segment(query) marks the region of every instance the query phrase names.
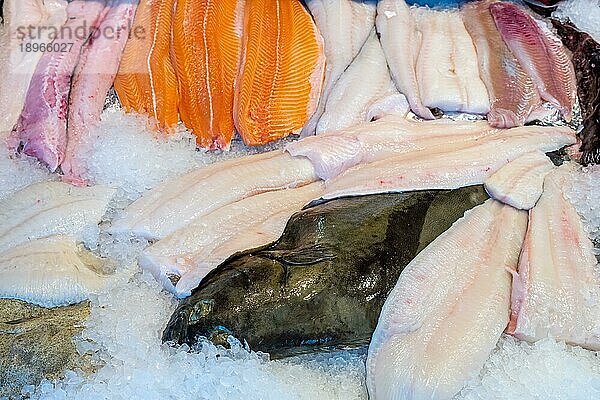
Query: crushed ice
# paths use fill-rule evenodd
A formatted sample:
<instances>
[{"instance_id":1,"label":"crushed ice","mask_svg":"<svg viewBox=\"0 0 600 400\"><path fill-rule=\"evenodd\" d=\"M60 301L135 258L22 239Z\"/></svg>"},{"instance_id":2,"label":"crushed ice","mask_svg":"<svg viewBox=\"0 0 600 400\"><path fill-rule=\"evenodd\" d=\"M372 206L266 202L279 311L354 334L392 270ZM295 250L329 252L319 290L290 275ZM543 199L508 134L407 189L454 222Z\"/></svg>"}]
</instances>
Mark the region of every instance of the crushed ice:
<instances>
[{"instance_id":1,"label":"crushed ice","mask_svg":"<svg viewBox=\"0 0 600 400\"><path fill-rule=\"evenodd\" d=\"M566 0L558 3L558 8L553 14L553 16L562 19L569 18L575 25L579 29L588 33L598 42L600 42L600 0Z\"/></svg>"}]
</instances>

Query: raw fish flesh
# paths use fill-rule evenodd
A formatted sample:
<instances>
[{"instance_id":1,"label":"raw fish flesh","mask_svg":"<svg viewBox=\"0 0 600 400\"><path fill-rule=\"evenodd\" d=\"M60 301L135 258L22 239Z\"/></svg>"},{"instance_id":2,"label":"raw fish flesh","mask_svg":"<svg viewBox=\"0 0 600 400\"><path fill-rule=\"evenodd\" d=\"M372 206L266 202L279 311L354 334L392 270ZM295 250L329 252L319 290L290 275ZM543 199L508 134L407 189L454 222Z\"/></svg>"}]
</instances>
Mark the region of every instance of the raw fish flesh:
<instances>
[{"instance_id":1,"label":"raw fish flesh","mask_svg":"<svg viewBox=\"0 0 600 400\"><path fill-rule=\"evenodd\" d=\"M266 153L230 160L193 171L181 177L158 186L144 195L126 209L120 219L114 222L109 231L132 233L147 239L161 239L188 224L194 219L226 205L260 193L291 187L301 186L317 180L311 162L305 159L297 159L280 151L274 151Z\"/></svg>"},{"instance_id":2,"label":"raw fish flesh","mask_svg":"<svg viewBox=\"0 0 600 400\"><path fill-rule=\"evenodd\" d=\"M447 152L474 145L479 140L485 137L492 137L500 134L497 130L490 128L486 121L466 122L456 122L446 119L422 122L411 121L406 119L388 116L374 122L362 124L339 132L332 132L312 138L306 138L289 144L285 149L294 156L304 156L312 161L317 175L322 179L330 179L356 165L369 163L397 155L423 150L431 151L435 149Z\"/></svg>"},{"instance_id":3,"label":"raw fish flesh","mask_svg":"<svg viewBox=\"0 0 600 400\"><path fill-rule=\"evenodd\" d=\"M86 170L82 156L89 149L84 137L100 120L106 97L113 83L126 42L130 32L137 5L137 0L112 0L105 9L103 18L99 25L99 32L105 32L89 42L83 49L79 62L74 72L69 101L67 132L67 143L65 157L61 165L64 180L70 183L81 185L86 184Z\"/></svg>"},{"instance_id":4,"label":"raw fish flesh","mask_svg":"<svg viewBox=\"0 0 600 400\"><path fill-rule=\"evenodd\" d=\"M371 104L367 112L366 120L369 121L381 119L387 116L393 116L405 118L410 110L410 105L404 95L398 92L394 86L395 93L390 94L379 99Z\"/></svg>"},{"instance_id":5,"label":"raw fish flesh","mask_svg":"<svg viewBox=\"0 0 600 400\"><path fill-rule=\"evenodd\" d=\"M289 221L281 238L271 245L233 256L207 275L190 297L180 302L163 334L163 341L194 344L198 336L204 336L219 344L226 345L229 334L249 343L251 350L269 352L275 358L293 355L302 352L340 346L360 346L368 343L385 299L404 268L418 252L472 207L484 201L487 197L481 187L445 192L434 191L338 199L310 207L294 215Z\"/></svg>"},{"instance_id":6,"label":"raw fish flesh","mask_svg":"<svg viewBox=\"0 0 600 400\"><path fill-rule=\"evenodd\" d=\"M555 37L543 23L536 21L522 9L513 3L503 2L494 2L489 8L501 35L507 45L518 60L520 64L532 79L538 90L541 98L554 104L565 118L570 121L576 97L576 80L573 66L561 41Z\"/></svg>"},{"instance_id":7,"label":"raw fish flesh","mask_svg":"<svg viewBox=\"0 0 600 400\"><path fill-rule=\"evenodd\" d=\"M57 235L45 238L32 240L0 253L0 298L10 298L17 299L45 307L56 307L79 303L89 298L89 294L96 292L104 286L107 278L92 269L102 267L102 261L91 253L75 244L75 238Z\"/></svg>"},{"instance_id":8,"label":"raw fish flesh","mask_svg":"<svg viewBox=\"0 0 600 400\"><path fill-rule=\"evenodd\" d=\"M385 302L370 344L366 363L369 398L374 400L393 399L452 399L469 379L477 374L496 345L508 322L510 302L510 275L507 269L516 267L527 226L527 213L495 201L490 200L469 211L448 230L438 237L414 258L407 266Z\"/></svg>"},{"instance_id":9,"label":"raw fish flesh","mask_svg":"<svg viewBox=\"0 0 600 400\"><path fill-rule=\"evenodd\" d=\"M579 133L582 142L581 147L581 161L584 165L600 163L600 44L585 32L580 32L571 24L553 20L555 26L565 45L573 53L573 61L577 79L579 102L582 112L584 129Z\"/></svg>"},{"instance_id":10,"label":"raw fish flesh","mask_svg":"<svg viewBox=\"0 0 600 400\"><path fill-rule=\"evenodd\" d=\"M556 171L547 175L542 196L529 215L529 227L517 270L513 274L512 311L508 332L522 340L535 341L551 336L559 340L593 350L600 350L600 280L593 251L594 246L585 231L581 220L575 209L565 197L563 191L575 168L572 164L565 164Z\"/></svg>"},{"instance_id":11,"label":"raw fish flesh","mask_svg":"<svg viewBox=\"0 0 600 400\"><path fill-rule=\"evenodd\" d=\"M489 98L484 84L479 76L476 52L472 41L458 13L454 12L438 11L421 8L414 8L411 12L416 22L416 28L422 37L416 64L416 71L421 99L427 107L450 111L486 114L489 110Z\"/></svg>"},{"instance_id":12,"label":"raw fish flesh","mask_svg":"<svg viewBox=\"0 0 600 400\"><path fill-rule=\"evenodd\" d=\"M201 148L218 149L228 149L235 132L233 115L234 93L234 81L240 65L240 56L242 48L243 14L245 1L241 0L212 0L199 2L194 0L178 0L173 27L174 56L180 96L179 110L181 117L187 128L197 135L197 143ZM268 40L263 37L255 40ZM270 83L260 82L268 85L271 89Z\"/></svg>"},{"instance_id":13,"label":"raw fish flesh","mask_svg":"<svg viewBox=\"0 0 600 400\"><path fill-rule=\"evenodd\" d=\"M424 119L434 119L433 114L422 102L417 81L416 65L417 59L417 50L422 44L420 35L416 28L416 24L407 5L404 0L380 0L377 5L377 13L376 24L380 39L393 79L398 90L406 96L413 112Z\"/></svg>"},{"instance_id":14,"label":"raw fish flesh","mask_svg":"<svg viewBox=\"0 0 600 400\"><path fill-rule=\"evenodd\" d=\"M452 189L469 185L481 184L487 178L507 163L528 152L539 150L545 152L557 150L576 141L574 131L565 127L542 127L533 126L512 129L476 142L470 146L452 151L441 149L415 151L407 154L398 155L368 164L361 164L348 170L327 182L324 198L332 198L353 195L361 195L394 191L404 191L424 189Z\"/></svg>"},{"instance_id":15,"label":"raw fish flesh","mask_svg":"<svg viewBox=\"0 0 600 400\"><path fill-rule=\"evenodd\" d=\"M496 172L484 181L484 186L490 197L519 209L528 210L534 207L542 194L543 190L545 176L554 169L554 164L543 152L537 151L535 152L527 153L510 162Z\"/></svg>"},{"instance_id":16,"label":"raw fish flesh","mask_svg":"<svg viewBox=\"0 0 600 400\"><path fill-rule=\"evenodd\" d=\"M68 104L72 75L79 59L80 51L91 33L95 31L104 9L104 1L94 1L74 0L67 5L67 21L63 26L66 31L80 32L82 27L86 27L82 33L60 36L52 42L53 46L61 47L66 46L70 51L54 51L44 53L38 63L26 95L24 107L8 143L10 149L35 157L47 165L51 171L55 171L64 159L67 142L67 128Z\"/></svg>"},{"instance_id":17,"label":"raw fish flesh","mask_svg":"<svg viewBox=\"0 0 600 400\"><path fill-rule=\"evenodd\" d=\"M4 251L13 246L35 239L57 234L70 235L80 239L87 228L97 225L106 211L109 202L115 193L114 189L98 185L91 187L82 188L59 182L46 181L30 185L6 198L0 200L0 251Z\"/></svg>"},{"instance_id":18,"label":"raw fish flesh","mask_svg":"<svg viewBox=\"0 0 600 400\"><path fill-rule=\"evenodd\" d=\"M171 27L174 9L176 2L172 0L141 0L135 15L132 37L128 40L124 50L118 72L114 82L114 86L121 104L126 111L134 111L151 115L155 127L168 131L172 130L179 121L178 104L179 99L177 79L171 57Z\"/></svg>"},{"instance_id":19,"label":"raw fish flesh","mask_svg":"<svg viewBox=\"0 0 600 400\"><path fill-rule=\"evenodd\" d=\"M468 3L461 10L465 26L472 38L476 47L480 73L487 88L490 99L490 111L486 118L492 127L507 128L524 125L528 117L541 101L532 80L506 45L498 31L488 6L494 2L486 0Z\"/></svg>"},{"instance_id":20,"label":"raw fish flesh","mask_svg":"<svg viewBox=\"0 0 600 400\"><path fill-rule=\"evenodd\" d=\"M302 130L302 136L314 135L318 123L324 111L330 95L339 78L356 57L366 41L375 25L376 0L306 0L306 4L311 13L320 32L323 37L326 62L323 86L317 108Z\"/></svg>"},{"instance_id":21,"label":"raw fish flesh","mask_svg":"<svg viewBox=\"0 0 600 400\"><path fill-rule=\"evenodd\" d=\"M200 279L232 254L237 252L267 244L277 239L281 234L289 217L313 199L320 197L324 186L320 181L302 187L273 191L255 195L224 206L197 218L188 224L155 243L142 253L139 263L142 268L150 271L165 288L180 297L189 296L192 289L198 286Z\"/></svg>"},{"instance_id":22,"label":"raw fish flesh","mask_svg":"<svg viewBox=\"0 0 600 400\"><path fill-rule=\"evenodd\" d=\"M325 58L322 38L310 15L299 0L246 0L245 5L245 15L242 58L235 84L234 109L234 119L236 128L246 145L261 145L300 131L315 111L319 102L325 66Z\"/></svg>"},{"instance_id":23,"label":"raw fish flesh","mask_svg":"<svg viewBox=\"0 0 600 400\"><path fill-rule=\"evenodd\" d=\"M393 94L398 93L390 77L386 59L374 29L358 55L338 80L328 96L323 114L318 122L316 134L320 134L324 132L344 129L360 123L369 121L367 115L372 104L376 101Z\"/></svg>"},{"instance_id":24,"label":"raw fish flesh","mask_svg":"<svg viewBox=\"0 0 600 400\"><path fill-rule=\"evenodd\" d=\"M4 23L0 30L0 74L3 78L0 82L0 109L3 113L0 117L0 132L11 131L18 119L23 107L28 88L37 64L43 53L39 51L23 51L22 46L38 46L52 42L51 35L54 29L59 29L65 22L67 17L66 12L67 0L5 0L4 5ZM29 27L43 27L47 30L38 32L34 30L31 36L18 28Z\"/></svg>"}]
</instances>

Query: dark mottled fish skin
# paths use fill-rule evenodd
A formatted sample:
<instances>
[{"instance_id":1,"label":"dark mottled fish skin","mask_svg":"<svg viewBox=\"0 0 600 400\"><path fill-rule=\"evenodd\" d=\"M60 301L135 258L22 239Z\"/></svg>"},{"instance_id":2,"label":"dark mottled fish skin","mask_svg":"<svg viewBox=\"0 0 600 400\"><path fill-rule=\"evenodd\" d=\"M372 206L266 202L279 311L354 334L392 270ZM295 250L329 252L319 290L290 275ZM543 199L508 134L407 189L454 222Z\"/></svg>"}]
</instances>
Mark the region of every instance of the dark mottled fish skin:
<instances>
[{"instance_id":1,"label":"dark mottled fish skin","mask_svg":"<svg viewBox=\"0 0 600 400\"><path fill-rule=\"evenodd\" d=\"M483 202L488 197L480 186L451 191L424 191L399 194L386 194L336 199L310 207L292 216L281 238L271 245L234 255L205 277L198 288L177 307L163 334L163 341L193 344L202 336L224 346L230 334L248 343L251 349L270 353L274 359L314 350L367 345L375 328L383 303L404 268L420 251L472 207Z\"/></svg>"},{"instance_id":2,"label":"dark mottled fish skin","mask_svg":"<svg viewBox=\"0 0 600 400\"><path fill-rule=\"evenodd\" d=\"M566 47L572 52L572 58L576 73L579 99L582 112L584 129L579 134L582 144L580 149L582 153L581 162L585 165L600 163L600 45L589 34L579 31L570 21L562 22L553 18L552 22Z\"/></svg>"}]
</instances>

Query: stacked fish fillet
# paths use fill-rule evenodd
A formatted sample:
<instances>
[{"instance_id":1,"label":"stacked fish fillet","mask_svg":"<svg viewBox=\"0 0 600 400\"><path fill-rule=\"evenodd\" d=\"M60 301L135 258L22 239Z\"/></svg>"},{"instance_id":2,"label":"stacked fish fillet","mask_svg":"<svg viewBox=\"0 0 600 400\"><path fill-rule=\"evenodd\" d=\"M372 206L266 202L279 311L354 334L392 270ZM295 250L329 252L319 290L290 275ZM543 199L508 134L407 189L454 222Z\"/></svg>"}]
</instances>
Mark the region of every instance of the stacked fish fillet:
<instances>
[{"instance_id":1,"label":"stacked fish fillet","mask_svg":"<svg viewBox=\"0 0 600 400\"><path fill-rule=\"evenodd\" d=\"M300 131L316 108L321 90L325 65L322 39L311 17L299 0L221 0L207 1L142 0L134 24L150 33L149 37L129 40L115 82L115 88L125 110L146 113L152 116L158 128L170 131L181 119L197 137L197 146L210 149L228 149L236 130L248 145L260 145Z\"/></svg>"},{"instance_id":2,"label":"stacked fish fillet","mask_svg":"<svg viewBox=\"0 0 600 400\"><path fill-rule=\"evenodd\" d=\"M98 185L93 187L79 188L60 182L47 181L30 185L7 197L0 200L0 298L14 298L46 307L54 307L78 303L89 298L90 293L96 293L108 282L105 273L110 267L107 262L77 244L86 238L90 231L96 229L116 191L110 188Z\"/></svg>"}]
</instances>

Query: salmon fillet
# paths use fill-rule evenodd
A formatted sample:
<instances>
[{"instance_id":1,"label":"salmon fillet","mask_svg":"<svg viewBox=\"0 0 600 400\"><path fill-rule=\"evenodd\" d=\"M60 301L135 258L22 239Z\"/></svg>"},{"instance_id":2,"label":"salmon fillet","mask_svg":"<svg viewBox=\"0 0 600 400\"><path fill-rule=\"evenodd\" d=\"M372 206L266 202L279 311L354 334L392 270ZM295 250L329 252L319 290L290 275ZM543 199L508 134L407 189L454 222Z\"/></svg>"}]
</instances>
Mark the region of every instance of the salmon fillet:
<instances>
[{"instance_id":1,"label":"salmon fillet","mask_svg":"<svg viewBox=\"0 0 600 400\"><path fill-rule=\"evenodd\" d=\"M170 48L171 26L175 0L141 0L136 15L131 37L127 43L114 84L115 89L123 107L127 111L134 111L150 115L154 120L158 129L170 130L179 122L178 107L178 86L174 68L171 59Z\"/></svg>"},{"instance_id":2,"label":"salmon fillet","mask_svg":"<svg viewBox=\"0 0 600 400\"><path fill-rule=\"evenodd\" d=\"M311 17L298 0L248 0L246 3L242 61L240 71L235 84L234 114L235 126L247 145L261 145L300 131L315 111L322 86L325 62L323 41Z\"/></svg>"},{"instance_id":3,"label":"salmon fillet","mask_svg":"<svg viewBox=\"0 0 600 400\"><path fill-rule=\"evenodd\" d=\"M213 149L227 149L235 132L233 116L234 81L238 70L241 50L243 0L178 0L173 22L173 51L176 73L179 84L179 105L182 122L197 136L198 147Z\"/></svg>"}]
</instances>

